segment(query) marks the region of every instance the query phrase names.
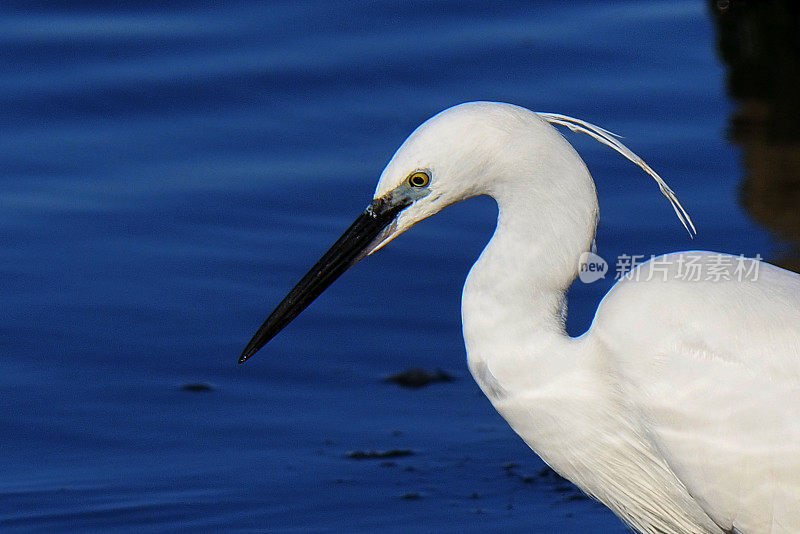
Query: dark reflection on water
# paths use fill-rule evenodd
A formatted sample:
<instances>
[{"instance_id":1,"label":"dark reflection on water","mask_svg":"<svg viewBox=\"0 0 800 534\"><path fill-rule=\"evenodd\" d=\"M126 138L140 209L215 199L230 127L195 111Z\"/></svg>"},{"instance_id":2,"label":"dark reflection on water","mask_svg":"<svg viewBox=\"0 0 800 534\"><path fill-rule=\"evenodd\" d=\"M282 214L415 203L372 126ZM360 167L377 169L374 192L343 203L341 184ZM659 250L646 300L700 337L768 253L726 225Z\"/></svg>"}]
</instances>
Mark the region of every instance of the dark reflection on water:
<instances>
[{"instance_id":1,"label":"dark reflection on water","mask_svg":"<svg viewBox=\"0 0 800 534\"><path fill-rule=\"evenodd\" d=\"M718 53L727 66L727 86L729 94L738 103L729 123L729 137L742 147L745 174L740 193L740 202L757 220L776 233L779 238L788 242L788 246L770 260L784 267L800 271L800 97L800 3L793 0L755 1L728 1L711 0L710 4L716 26Z\"/></svg>"}]
</instances>

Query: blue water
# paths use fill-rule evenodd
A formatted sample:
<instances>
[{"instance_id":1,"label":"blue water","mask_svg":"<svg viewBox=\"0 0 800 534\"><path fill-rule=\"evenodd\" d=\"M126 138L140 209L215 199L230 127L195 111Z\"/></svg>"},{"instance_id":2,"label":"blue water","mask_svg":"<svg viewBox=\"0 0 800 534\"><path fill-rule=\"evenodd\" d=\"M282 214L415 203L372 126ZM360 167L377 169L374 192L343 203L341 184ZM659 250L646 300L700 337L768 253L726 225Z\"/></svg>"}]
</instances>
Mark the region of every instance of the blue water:
<instances>
[{"instance_id":1,"label":"blue water","mask_svg":"<svg viewBox=\"0 0 800 534\"><path fill-rule=\"evenodd\" d=\"M473 199L421 224L381 253L353 268L251 362L235 365L240 349L278 300L366 205L385 162L415 126L440 109L468 100L499 100L584 118L618 132L672 184L700 229L692 243L651 181L630 163L590 140L571 136L596 178L602 207L597 249L605 258L699 247L766 256L777 246L738 206L739 154L724 136L733 104L725 94L725 68L715 54L714 29L706 4L698 1L554 2L328 2L172 2L168 7L144 2L113 8L106 2L4 2L0 18L0 521L3 530L108 531L237 530L374 532L444 531L627 532L611 513L558 480L540 474L543 464L496 414L468 375L460 329L460 290L464 277L493 230L495 207L489 199ZM383 376L411 366L445 369L457 380L411 391L382 381ZM584 330L610 281L573 288L569 327L574 334ZM412 449L412 455L390 460L352 460L348 450ZM209 383L211 391L185 391L187 383Z\"/></svg>"}]
</instances>

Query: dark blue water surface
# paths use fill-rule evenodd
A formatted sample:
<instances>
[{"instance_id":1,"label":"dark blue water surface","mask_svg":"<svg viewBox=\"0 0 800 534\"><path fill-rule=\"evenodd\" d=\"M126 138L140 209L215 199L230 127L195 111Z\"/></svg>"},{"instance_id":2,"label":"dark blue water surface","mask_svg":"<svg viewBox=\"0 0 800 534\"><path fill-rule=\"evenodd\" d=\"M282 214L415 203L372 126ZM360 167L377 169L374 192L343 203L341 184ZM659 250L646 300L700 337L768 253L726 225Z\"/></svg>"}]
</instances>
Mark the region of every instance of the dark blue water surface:
<instances>
[{"instance_id":1,"label":"dark blue water surface","mask_svg":"<svg viewBox=\"0 0 800 534\"><path fill-rule=\"evenodd\" d=\"M440 531L626 532L625 527L608 511L542 470L543 464L494 411L468 375L460 329L460 291L466 273L493 231L495 207L490 199L473 199L421 224L381 253L354 267L250 363L237 367L237 354L272 307L370 200L379 173L404 138L429 115L466 100L499 100L580 117L618 132L669 181L693 216L701 234L691 243L652 181L627 161L589 139L570 135L596 177L601 204L598 246L602 256L655 253L694 247L768 256L778 245L736 203L741 170L738 151L724 136L734 104L725 93L725 66L717 56L712 8L699 1L549 2L174 2L170 3L6 2L0 16L0 523L3 530L229 530L381 532ZM610 280L572 290L570 331L585 330ZM456 380L411 391L382 381L386 375L414 366L448 371ZM350 459L349 450L411 449L412 455L391 459ZM183 389L195 382L211 386L206 392Z\"/></svg>"}]
</instances>

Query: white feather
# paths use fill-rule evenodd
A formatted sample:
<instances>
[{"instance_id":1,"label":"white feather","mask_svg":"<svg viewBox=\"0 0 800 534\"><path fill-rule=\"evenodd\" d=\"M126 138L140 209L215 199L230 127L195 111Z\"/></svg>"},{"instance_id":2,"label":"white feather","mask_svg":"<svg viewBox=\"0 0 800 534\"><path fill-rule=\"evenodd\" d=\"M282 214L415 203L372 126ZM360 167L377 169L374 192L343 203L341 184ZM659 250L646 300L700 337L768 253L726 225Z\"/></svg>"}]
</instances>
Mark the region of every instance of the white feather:
<instances>
[{"instance_id":1,"label":"white feather","mask_svg":"<svg viewBox=\"0 0 800 534\"><path fill-rule=\"evenodd\" d=\"M678 200L676 195L659 174L654 171L644 160L619 141L620 136L603 128L582 120L560 114L537 112L539 116L550 123L565 126L575 132L585 133L601 143L613 149L641 168L656 181L663 195L668 199L680 221L692 239L696 233L696 229L689 215Z\"/></svg>"}]
</instances>

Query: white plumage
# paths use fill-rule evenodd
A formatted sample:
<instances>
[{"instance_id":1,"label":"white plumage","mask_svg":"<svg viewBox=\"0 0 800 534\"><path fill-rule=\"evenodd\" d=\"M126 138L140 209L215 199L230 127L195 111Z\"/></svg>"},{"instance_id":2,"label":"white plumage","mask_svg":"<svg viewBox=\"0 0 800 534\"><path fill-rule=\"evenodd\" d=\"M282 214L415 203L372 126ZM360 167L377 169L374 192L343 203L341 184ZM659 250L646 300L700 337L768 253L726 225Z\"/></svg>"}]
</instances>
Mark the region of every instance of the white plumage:
<instances>
[{"instance_id":1,"label":"white plumage","mask_svg":"<svg viewBox=\"0 0 800 534\"><path fill-rule=\"evenodd\" d=\"M418 129L396 154L381 178L376 197L395 187L414 168L430 168L433 200L406 209L399 217L399 231L454 201L476 194L490 194L498 203L499 213L496 233L469 274L463 293L462 314L470 370L500 413L546 462L642 532L705 533L736 529L743 534L800 532L800 276L767 264L759 264L757 280L732 275L714 282L677 278L678 258L672 255L666 282L661 272L630 276L614 286L599 307L591 330L576 340L566 335L562 313L566 290L577 275L579 254L591 248L598 208L593 182L578 153L543 119L563 123L570 119L549 114L542 117L517 106L475 102L447 110ZM714 253L700 256L708 262Z\"/></svg>"},{"instance_id":2,"label":"white plumage","mask_svg":"<svg viewBox=\"0 0 800 534\"><path fill-rule=\"evenodd\" d=\"M535 452L557 471L606 505L637 530L646 533L703 534L733 532L744 534L785 534L800 531L800 276L765 263L706 252L676 253L653 260L616 284L601 302L590 331L577 339L567 336L564 325L566 291L578 274L579 258L593 242L598 211L594 182L579 155L547 121L588 133L637 163L653 176L690 232L693 228L690 219L662 179L607 131L566 116L536 113L504 103L468 103L446 110L420 126L397 151L380 178L374 198L389 201L407 193L410 173L423 170L431 180L363 251L372 253L415 223L462 199L486 193L496 200L499 210L496 232L467 277L462 299L463 329L470 371L498 411ZM691 280L681 272L687 254L700 266L723 273L715 280ZM750 270L747 277L733 271L737 264Z\"/></svg>"}]
</instances>

